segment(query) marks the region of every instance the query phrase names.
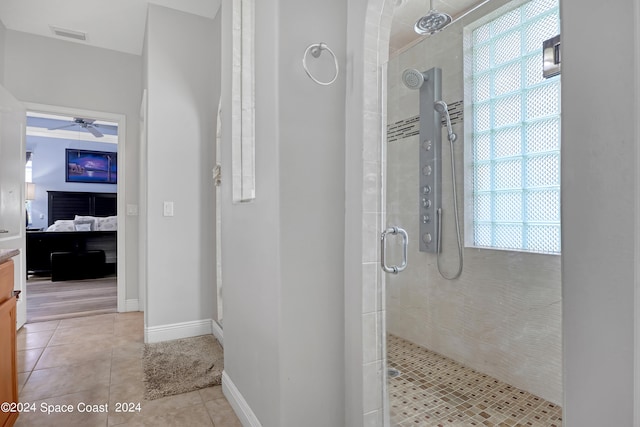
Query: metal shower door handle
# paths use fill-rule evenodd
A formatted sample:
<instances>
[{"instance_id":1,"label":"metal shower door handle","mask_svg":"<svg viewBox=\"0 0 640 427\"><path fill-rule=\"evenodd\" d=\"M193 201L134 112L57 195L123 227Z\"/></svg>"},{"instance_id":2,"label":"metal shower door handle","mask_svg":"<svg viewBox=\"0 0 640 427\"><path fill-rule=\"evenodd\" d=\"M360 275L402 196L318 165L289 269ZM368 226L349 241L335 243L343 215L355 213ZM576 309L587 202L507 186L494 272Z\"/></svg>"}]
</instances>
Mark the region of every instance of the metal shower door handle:
<instances>
[{"instance_id":1,"label":"metal shower door handle","mask_svg":"<svg viewBox=\"0 0 640 427\"><path fill-rule=\"evenodd\" d=\"M406 268L407 264L408 254L408 236L407 232L403 229L399 227L394 226L389 228L382 232L381 237L381 266L383 270L388 273L396 274L402 271ZM401 234L403 241L403 257L401 265L397 266L388 266L386 262L386 239L388 234L395 235Z\"/></svg>"}]
</instances>

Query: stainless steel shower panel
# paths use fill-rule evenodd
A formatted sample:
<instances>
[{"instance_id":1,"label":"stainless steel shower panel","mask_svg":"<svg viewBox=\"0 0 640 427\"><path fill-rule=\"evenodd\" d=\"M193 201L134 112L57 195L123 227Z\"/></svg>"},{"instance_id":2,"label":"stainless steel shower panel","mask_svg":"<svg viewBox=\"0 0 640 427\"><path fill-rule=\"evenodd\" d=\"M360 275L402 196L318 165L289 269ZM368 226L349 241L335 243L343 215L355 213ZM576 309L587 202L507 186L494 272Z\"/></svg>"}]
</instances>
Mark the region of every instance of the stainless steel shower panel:
<instances>
[{"instance_id":1,"label":"stainless steel shower panel","mask_svg":"<svg viewBox=\"0 0 640 427\"><path fill-rule=\"evenodd\" d=\"M441 90L442 72L440 68L433 68L425 72L425 82L420 89L420 104L419 109L420 119L419 178L418 198L419 202L418 213L420 237L419 242L419 251L424 252L437 252L438 230L438 218L436 213L441 206L441 141L442 135L441 116L435 109L435 102L441 99Z\"/></svg>"}]
</instances>

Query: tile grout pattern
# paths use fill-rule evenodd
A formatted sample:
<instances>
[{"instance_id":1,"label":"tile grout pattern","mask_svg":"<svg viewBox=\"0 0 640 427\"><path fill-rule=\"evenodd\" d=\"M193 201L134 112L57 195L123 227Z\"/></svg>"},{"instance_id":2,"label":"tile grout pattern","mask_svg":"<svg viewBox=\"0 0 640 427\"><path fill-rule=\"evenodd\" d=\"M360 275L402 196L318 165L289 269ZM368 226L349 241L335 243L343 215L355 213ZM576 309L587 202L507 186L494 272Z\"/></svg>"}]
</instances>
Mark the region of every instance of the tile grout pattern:
<instances>
[{"instance_id":1,"label":"tile grout pattern","mask_svg":"<svg viewBox=\"0 0 640 427\"><path fill-rule=\"evenodd\" d=\"M454 426L459 427L473 426L486 427L562 427L562 411L561 407L525 391L464 366L452 360L396 336L387 335L388 368L400 370L400 375L395 377L389 376L388 385L389 392L391 425L395 427L421 426L426 427Z\"/></svg>"},{"instance_id":2,"label":"tile grout pattern","mask_svg":"<svg viewBox=\"0 0 640 427\"><path fill-rule=\"evenodd\" d=\"M21 427L71 426L94 427L159 425L169 426L242 427L238 419L218 386L150 401L144 400L144 391L142 358L143 340L143 313L117 313L37 323L26 324L18 333L19 398L21 403L30 405L31 412L22 412L14 426ZM61 413L62 405L72 408L72 412ZM88 406L96 412L79 412ZM53 408L55 413L47 414L46 408ZM122 411L131 408L132 412Z\"/></svg>"}]
</instances>

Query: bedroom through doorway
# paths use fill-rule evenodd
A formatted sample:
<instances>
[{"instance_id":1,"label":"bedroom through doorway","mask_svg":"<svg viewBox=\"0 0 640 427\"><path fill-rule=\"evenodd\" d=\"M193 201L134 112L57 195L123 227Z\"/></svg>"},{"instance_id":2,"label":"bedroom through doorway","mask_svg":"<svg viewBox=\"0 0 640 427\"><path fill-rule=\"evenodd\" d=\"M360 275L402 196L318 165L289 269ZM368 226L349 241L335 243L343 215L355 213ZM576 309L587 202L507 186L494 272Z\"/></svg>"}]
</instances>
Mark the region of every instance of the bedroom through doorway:
<instances>
[{"instance_id":1,"label":"bedroom through doorway","mask_svg":"<svg viewBox=\"0 0 640 427\"><path fill-rule=\"evenodd\" d=\"M27 105L25 152L26 268L26 284L23 295L26 300L26 322L31 323L125 311L125 276L124 199L124 138L119 129L125 129L125 117L120 115L40 105Z\"/></svg>"}]
</instances>

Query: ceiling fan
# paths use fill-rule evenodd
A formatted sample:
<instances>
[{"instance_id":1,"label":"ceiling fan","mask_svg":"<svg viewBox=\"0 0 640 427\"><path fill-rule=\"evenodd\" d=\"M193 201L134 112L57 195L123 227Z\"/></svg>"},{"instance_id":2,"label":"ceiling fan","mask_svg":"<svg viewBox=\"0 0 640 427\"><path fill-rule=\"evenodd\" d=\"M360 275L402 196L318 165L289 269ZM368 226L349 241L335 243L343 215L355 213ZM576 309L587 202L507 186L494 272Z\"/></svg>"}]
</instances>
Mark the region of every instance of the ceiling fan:
<instances>
[{"instance_id":1,"label":"ceiling fan","mask_svg":"<svg viewBox=\"0 0 640 427\"><path fill-rule=\"evenodd\" d=\"M48 130L56 130L68 128L76 126L80 126L81 128L85 129L96 137L99 138L105 136L97 129L100 125L94 123L95 119L73 118L73 123L66 125L52 128L48 128Z\"/></svg>"}]
</instances>

